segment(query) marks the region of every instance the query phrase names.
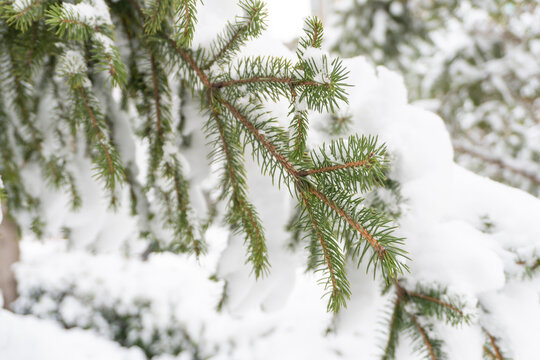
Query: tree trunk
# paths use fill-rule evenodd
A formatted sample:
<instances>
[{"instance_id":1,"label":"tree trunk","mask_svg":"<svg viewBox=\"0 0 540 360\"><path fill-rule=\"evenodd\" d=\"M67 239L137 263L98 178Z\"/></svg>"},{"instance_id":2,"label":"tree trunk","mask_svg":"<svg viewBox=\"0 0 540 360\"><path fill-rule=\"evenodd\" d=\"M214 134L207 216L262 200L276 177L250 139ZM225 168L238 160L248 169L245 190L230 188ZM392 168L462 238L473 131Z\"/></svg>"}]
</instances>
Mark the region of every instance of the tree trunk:
<instances>
[{"instance_id":1,"label":"tree trunk","mask_svg":"<svg viewBox=\"0 0 540 360\"><path fill-rule=\"evenodd\" d=\"M2 203L3 220L0 226L0 288L2 292L4 300L4 308L8 308L11 303L17 298L17 283L12 269L12 265L19 260L20 253L19 251L18 230L17 226L13 220L11 220L7 214L7 208Z\"/></svg>"}]
</instances>

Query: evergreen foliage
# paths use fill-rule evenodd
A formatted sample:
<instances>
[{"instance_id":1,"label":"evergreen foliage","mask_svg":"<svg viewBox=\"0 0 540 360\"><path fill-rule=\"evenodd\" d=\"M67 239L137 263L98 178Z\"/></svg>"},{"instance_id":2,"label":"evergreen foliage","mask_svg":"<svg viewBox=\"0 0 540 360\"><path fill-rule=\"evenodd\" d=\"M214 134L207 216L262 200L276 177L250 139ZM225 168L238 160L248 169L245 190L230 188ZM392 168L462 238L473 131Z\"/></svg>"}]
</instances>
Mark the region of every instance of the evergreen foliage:
<instances>
[{"instance_id":1,"label":"evergreen foliage","mask_svg":"<svg viewBox=\"0 0 540 360\"><path fill-rule=\"evenodd\" d=\"M468 324L472 317L464 311L465 305L458 297L447 295L447 289L440 287L431 287L419 286L413 291L408 290L397 280L394 285L393 305L387 315L387 334L382 356L384 360L396 359L395 354L399 339L401 334L408 334L415 343L415 350L427 359L435 360L446 358L442 341L434 336L432 331L433 321L443 321L453 325Z\"/></svg>"},{"instance_id":2,"label":"evergreen foliage","mask_svg":"<svg viewBox=\"0 0 540 360\"><path fill-rule=\"evenodd\" d=\"M101 0L86 0L76 4L51 1L1 2L0 40L2 48L7 50L2 56L2 86L6 89L0 98L2 136L0 173L5 182L9 206L12 211L26 211L36 214L36 231L40 228L39 203L22 186L18 173L24 162L41 163L44 177L71 194L73 207L80 205L73 167L73 156L85 153L94 165L94 175L109 192L111 206L118 204L120 188L130 187L132 211L140 217L141 234L150 240L148 252L162 250L204 253L203 229L191 208L188 190L190 186L184 175L181 147L186 145L178 118L171 113L177 93L171 73L179 77L181 86L198 97L208 120L203 128L215 150L209 157L221 169L221 200L226 201L226 224L245 237L247 258L257 279L270 270L264 227L249 197L244 159L247 148L265 173L279 186L285 186L298 201L297 227L305 230L310 243L319 244L310 251L315 270L320 272L329 297L328 310L336 312L345 306L350 293L345 267L347 258L359 263L365 258L374 273L378 270L388 282L405 272L403 239L393 236L393 227L383 214L364 206L360 195L383 183L387 161L385 147L374 138L357 135L335 141L318 149L307 149L308 111L326 112L336 110L339 102L346 102L346 70L339 59L332 59L320 50L323 32L321 21L307 19L305 35L300 39L295 62L278 57L237 58L242 45L263 32L267 15L263 2L256 0L239 1L241 14L227 24L208 49L191 46L196 23L197 1L152 0L142 4L137 1L105 2ZM134 104L141 120L136 126L137 135L148 143L148 175L145 184L138 183L134 166L125 161L118 149L123 138L115 131L120 120L114 104L107 100L114 89L120 89L122 107ZM290 102L290 128L280 127L263 102L285 100ZM157 220L174 234L173 242L164 241L150 224ZM38 111L44 100L53 103L54 111L46 117Z\"/></svg>"}]
</instances>

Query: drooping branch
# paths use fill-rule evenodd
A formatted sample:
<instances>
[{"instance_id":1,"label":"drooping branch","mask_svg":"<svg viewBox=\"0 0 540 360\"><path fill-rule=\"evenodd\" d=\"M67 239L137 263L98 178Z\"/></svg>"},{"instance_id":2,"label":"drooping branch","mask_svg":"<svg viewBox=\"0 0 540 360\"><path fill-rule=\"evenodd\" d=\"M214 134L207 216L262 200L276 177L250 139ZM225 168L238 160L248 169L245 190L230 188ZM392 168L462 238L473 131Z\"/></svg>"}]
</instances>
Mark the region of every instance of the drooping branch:
<instances>
[{"instance_id":1,"label":"drooping branch","mask_svg":"<svg viewBox=\"0 0 540 360\"><path fill-rule=\"evenodd\" d=\"M254 270L257 278L267 270L268 266L268 259L264 236L262 227L254 210L247 201L245 191L241 184L245 182L242 177L242 173L238 174L238 169L234 169L234 160L233 155L225 134L225 130L220 115L212 106L211 110L219 135L220 142L225 156L225 163L227 174L228 172L232 193L232 211L236 207L239 211L241 220L244 224L244 230L250 242L250 248L254 260Z\"/></svg>"},{"instance_id":2,"label":"drooping branch","mask_svg":"<svg viewBox=\"0 0 540 360\"><path fill-rule=\"evenodd\" d=\"M102 149L106 157L107 164L109 169L110 176L114 176L115 171L114 166L111 155L104 142L106 138L99 126L95 115L93 110L90 105L86 94L83 88L79 86L79 91L84 104L89 116L91 120L92 126L97 135Z\"/></svg>"},{"instance_id":3,"label":"drooping branch","mask_svg":"<svg viewBox=\"0 0 540 360\"><path fill-rule=\"evenodd\" d=\"M327 245L323 237L319 228L319 225L315 217L311 206L305 195L306 194L301 193L302 200L308 212L312 225L313 229L316 233L319 243L323 252L324 261L325 261L328 271L332 286L332 293L331 298L335 298L338 294L339 290L337 284L335 271L329 254Z\"/></svg>"},{"instance_id":4,"label":"drooping branch","mask_svg":"<svg viewBox=\"0 0 540 360\"><path fill-rule=\"evenodd\" d=\"M160 100L158 82L156 65L154 56L150 55L151 68L152 74L153 89L154 97L154 103L156 115L156 119L157 133L158 138L163 139L163 129L161 119L161 113Z\"/></svg>"},{"instance_id":5,"label":"drooping branch","mask_svg":"<svg viewBox=\"0 0 540 360\"><path fill-rule=\"evenodd\" d=\"M233 118L237 120L250 136L283 171L282 178L295 184L302 183L301 192L320 201L324 208L327 208L347 225L351 231L359 234L359 238L366 240L366 248L371 247L374 252L374 263L381 262L385 271L389 273L388 279L393 278L398 271L394 266L401 267L394 258L395 251L391 248L386 248L368 229L371 225L374 231L380 230L380 226L385 227L384 221L380 225L373 225L373 218L366 214L362 215L348 212L353 210L342 207L339 199L333 200L325 191L324 179L317 179L316 183L321 182L322 188L320 189L304 177L309 174L318 175L328 172L359 167L366 167L367 164L358 159L344 159L345 164L323 170L317 169L298 169L285 151L275 144L273 140L253 122L232 102L226 98L227 94L222 94L220 90L226 87L247 83L261 81L273 81L277 84L283 84L288 88L293 89L299 86L316 86L317 89L325 84L303 80L297 80L292 77L268 77L264 76L248 78L239 82L213 82L206 72L207 66L199 64L200 60L195 58L192 52L182 47L178 43L165 33L159 32L159 36L164 39L174 52L178 54L188 70L193 72L202 84L201 93L206 93L208 101L217 101L218 106L222 106ZM313 106L318 110L331 105L332 101L324 97L343 96L344 91L332 90L330 94L322 94L325 100L323 105L314 104L314 95L307 100L308 106ZM345 73L340 62L336 62L332 77L339 85ZM386 238L387 230L382 230L377 233L383 241L392 240ZM355 219L356 215L368 222L368 228L359 223L359 219ZM372 146L370 142L364 143L359 140L358 143L367 146ZM252 9L250 15L257 11ZM369 152L364 156L369 156ZM360 252L365 254L365 250ZM369 157L365 160L370 161ZM324 165L319 168L327 167ZM355 250L355 253L361 253Z\"/></svg>"},{"instance_id":6,"label":"drooping branch","mask_svg":"<svg viewBox=\"0 0 540 360\"><path fill-rule=\"evenodd\" d=\"M394 358L397 343L399 328L398 323L400 322L401 314L401 298L397 295L395 299L389 326L388 340L384 349L384 354L382 360L389 360Z\"/></svg>"}]
</instances>

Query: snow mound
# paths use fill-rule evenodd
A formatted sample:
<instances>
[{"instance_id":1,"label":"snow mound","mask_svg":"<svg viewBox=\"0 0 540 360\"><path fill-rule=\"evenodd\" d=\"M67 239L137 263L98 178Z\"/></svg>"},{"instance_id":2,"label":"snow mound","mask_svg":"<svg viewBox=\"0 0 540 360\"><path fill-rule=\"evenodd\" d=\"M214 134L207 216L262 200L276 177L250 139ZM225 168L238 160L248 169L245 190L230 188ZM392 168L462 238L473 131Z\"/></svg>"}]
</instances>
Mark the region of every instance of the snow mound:
<instances>
[{"instance_id":1,"label":"snow mound","mask_svg":"<svg viewBox=\"0 0 540 360\"><path fill-rule=\"evenodd\" d=\"M0 358L8 360L101 360L105 359L126 360L145 360L143 353L137 348L128 349L120 347L117 343L103 339L88 331L78 329L64 330L56 323L49 320L41 320L27 316L16 315L0 308Z\"/></svg>"}]
</instances>

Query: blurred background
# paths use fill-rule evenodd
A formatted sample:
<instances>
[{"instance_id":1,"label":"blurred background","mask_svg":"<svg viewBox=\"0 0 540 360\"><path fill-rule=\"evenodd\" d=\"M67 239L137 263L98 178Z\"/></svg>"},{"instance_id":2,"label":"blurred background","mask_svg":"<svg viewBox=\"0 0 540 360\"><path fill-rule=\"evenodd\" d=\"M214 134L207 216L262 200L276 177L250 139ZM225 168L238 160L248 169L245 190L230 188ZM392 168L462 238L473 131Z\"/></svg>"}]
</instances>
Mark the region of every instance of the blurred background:
<instances>
[{"instance_id":1,"label":"blurred background","mask_svg":"<svg viewBox=\"0 0 540 360\"><path fill-rule=\"evenodd\" d=\"M312 0L312 11L323 19L328 30L328 50L344 57L363 55L376 65L383 65L401 74L407 86L409 101L439 114L444 120L451 135L457 162L474 171L498 181L523 189L538 197L540 192L540 4L537 0L521 1L487 0Z\"/></svg>"}]
</instances>

